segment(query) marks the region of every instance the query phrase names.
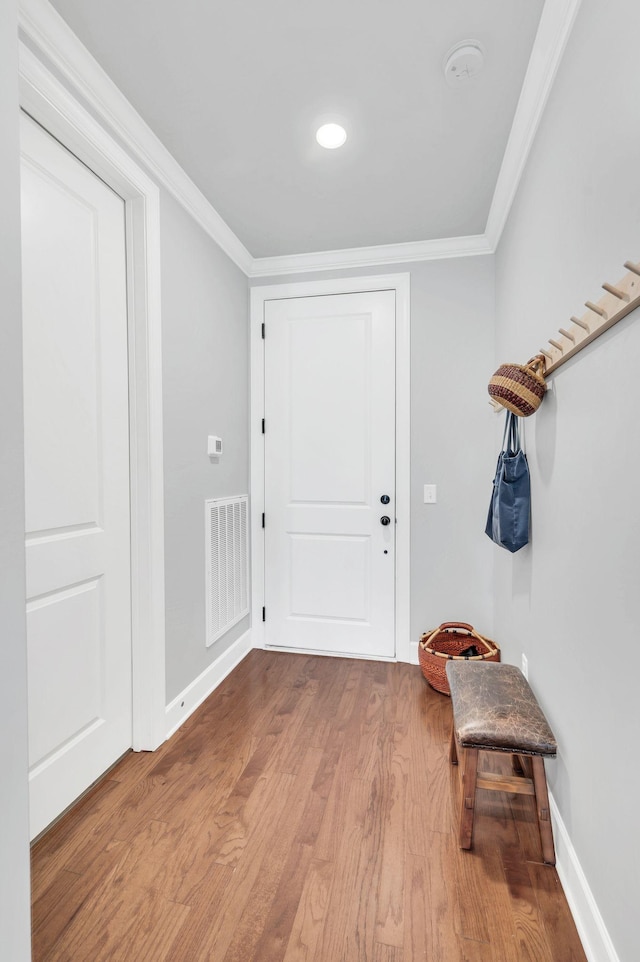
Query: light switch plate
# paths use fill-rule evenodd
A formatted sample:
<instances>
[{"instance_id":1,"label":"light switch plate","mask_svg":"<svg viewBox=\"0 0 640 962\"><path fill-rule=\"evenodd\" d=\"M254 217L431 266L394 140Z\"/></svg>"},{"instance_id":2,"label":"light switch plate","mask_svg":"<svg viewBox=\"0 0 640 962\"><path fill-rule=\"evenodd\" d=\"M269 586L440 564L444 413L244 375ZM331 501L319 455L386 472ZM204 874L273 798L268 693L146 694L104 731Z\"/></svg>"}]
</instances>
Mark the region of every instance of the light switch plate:
<instances>
[{"instance_id":1,"label":"light switch plate","mask_svg":"<svg viewBox=\"0 0 640 962\"><path fill-rule=\"evenodd\" d=\"M437 501L437 484L424 484L424 504L435 504Z\"/></svg>"}]
</instances>

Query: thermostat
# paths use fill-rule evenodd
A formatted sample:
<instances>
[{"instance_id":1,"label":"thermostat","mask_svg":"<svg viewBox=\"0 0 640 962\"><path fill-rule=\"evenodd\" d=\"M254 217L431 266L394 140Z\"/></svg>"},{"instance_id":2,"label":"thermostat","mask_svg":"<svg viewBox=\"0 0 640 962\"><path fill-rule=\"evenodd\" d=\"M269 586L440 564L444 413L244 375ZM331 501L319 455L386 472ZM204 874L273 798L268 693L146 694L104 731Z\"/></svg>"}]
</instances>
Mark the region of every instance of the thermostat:
<instances>
[{"instance_id":1,"label":"thermostat","mask_svg":"<svg viewBox=\"0 0 640 962\"><path fill-rule=\"evenodd\" d=\"M223 452L223 443L220 437L210 435L208 438L207 452L210 457L220 456Z\"/></svg>"}]
</instances>

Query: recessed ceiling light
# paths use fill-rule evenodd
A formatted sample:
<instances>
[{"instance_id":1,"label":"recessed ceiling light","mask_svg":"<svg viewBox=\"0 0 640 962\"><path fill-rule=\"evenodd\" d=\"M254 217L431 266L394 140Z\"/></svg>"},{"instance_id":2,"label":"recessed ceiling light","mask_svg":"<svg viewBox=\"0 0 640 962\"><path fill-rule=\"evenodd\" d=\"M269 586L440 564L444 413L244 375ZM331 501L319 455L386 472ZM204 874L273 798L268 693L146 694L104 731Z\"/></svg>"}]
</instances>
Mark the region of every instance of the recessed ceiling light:
<instances>
[{"instance_id":1,"label":"recessed ceiling light","mask_svg":"<svg viewBox=\"0 0 640 962\"><path fill-rule=\"evenodd\" d=\"M328 123L320 127L316 133L316 141L323 147L329 149L335 149L343 145L348 137L346 131L341 125L334 123Z\"/></svg>"}]
</instances>

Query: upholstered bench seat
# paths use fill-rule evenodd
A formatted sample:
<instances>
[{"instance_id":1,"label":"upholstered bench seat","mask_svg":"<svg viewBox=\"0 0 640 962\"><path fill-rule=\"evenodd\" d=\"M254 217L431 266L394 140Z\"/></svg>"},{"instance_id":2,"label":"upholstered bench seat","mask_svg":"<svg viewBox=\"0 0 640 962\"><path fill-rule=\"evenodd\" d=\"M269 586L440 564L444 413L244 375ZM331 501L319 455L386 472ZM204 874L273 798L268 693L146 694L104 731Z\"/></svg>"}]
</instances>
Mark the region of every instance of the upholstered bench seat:
<instances>
[{"instance_id":1,"label":"upholstered bench seat","mask_svg":"<svg viewBox=\"0 0 640 962\"><path fill-rule=\"evenodd\" d=\"M450 758L453 765L458 763L458 745L464 752L463 792L460 822L460 846L467 849L471 847L476 788L535 795L543 858L546 863L556 864L550 817L544 758L555 756L557 749L555 737L526 679L516 667L500 663L461 661L447 662L446 670L451 690L453 717ZM517 775L507 776L478 770L479 751L494 751L512 754Z\"/></svg>"},{"instance_id":2,"label":"upholstered bench seat","mask_svg":"<svg viewBox=\"0 0 640 962\"><path fill-rule=\"evenodd\" d=\"M481 662L452 662L447 663L447 673L455 706L456 735L461 746L529 755L556 756L557 745L552 731L528 683L518 668L512 665Z\"/></svg>"}]
</instances>

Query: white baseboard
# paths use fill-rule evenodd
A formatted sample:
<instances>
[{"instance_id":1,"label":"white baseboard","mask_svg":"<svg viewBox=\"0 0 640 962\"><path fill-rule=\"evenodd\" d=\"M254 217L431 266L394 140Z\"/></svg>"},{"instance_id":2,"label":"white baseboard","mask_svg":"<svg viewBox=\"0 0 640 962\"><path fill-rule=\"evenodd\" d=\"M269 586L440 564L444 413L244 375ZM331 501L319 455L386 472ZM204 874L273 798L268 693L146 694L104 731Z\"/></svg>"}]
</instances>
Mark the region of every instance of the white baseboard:
<instances>
[{"instance_id":1,"label":"white baseboard","mask_svg":"<svg viewBox=\"0 0 640 962\"><path fill-rule=\"evenodd\" d=\"M418 647L419 643L418 641L410 641L410 652L409 663L411 664L418 665L419 663Z\"/></svg>"},{"instance_id":2,"label":"white baseboard","mask_svg":"<svg viewBox=\"0 0 640 962\"><path fill-rule=\"evenodd\" d=\"M244 658L252 648L251 637L251 630L247 630L240 638L191 683L170 703L166 707L166 739L170 738L174 733Z\"/></svg>"},{"instance_id":3,"label":"white baseboard","mask_svg":"<svg viewBox=\"0 0 640 962\"><path fill-rule=\"evenodd\" d=\"M621 962L615 949L579 861L576 853L553 796L550 793L550 805L555 843L558 875L563 888L586 955L589 962Z\"/></svg>"}]
</instances>

